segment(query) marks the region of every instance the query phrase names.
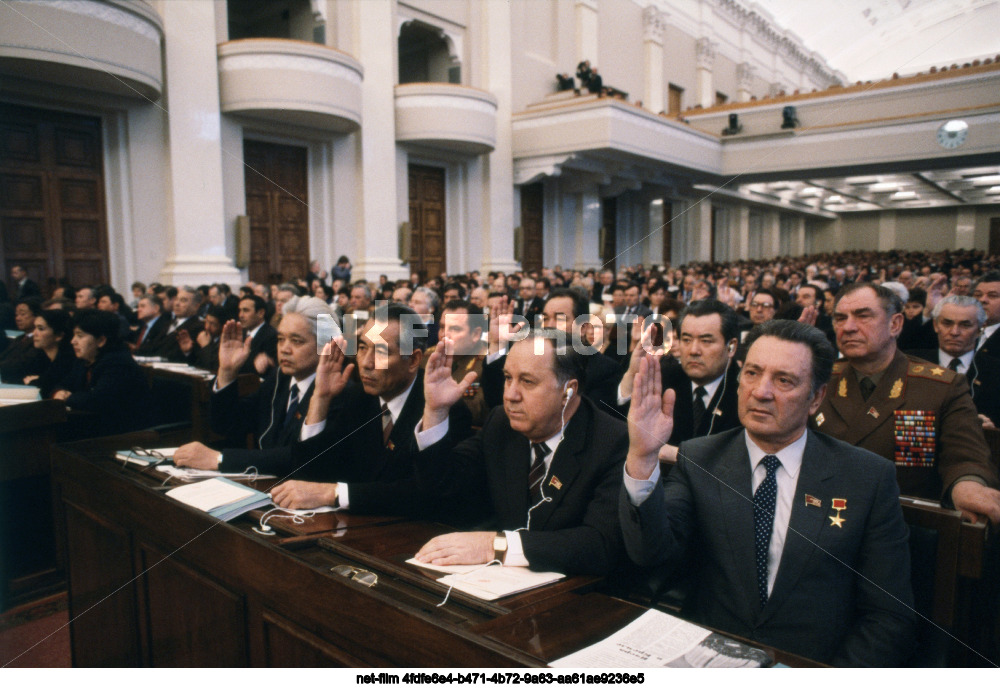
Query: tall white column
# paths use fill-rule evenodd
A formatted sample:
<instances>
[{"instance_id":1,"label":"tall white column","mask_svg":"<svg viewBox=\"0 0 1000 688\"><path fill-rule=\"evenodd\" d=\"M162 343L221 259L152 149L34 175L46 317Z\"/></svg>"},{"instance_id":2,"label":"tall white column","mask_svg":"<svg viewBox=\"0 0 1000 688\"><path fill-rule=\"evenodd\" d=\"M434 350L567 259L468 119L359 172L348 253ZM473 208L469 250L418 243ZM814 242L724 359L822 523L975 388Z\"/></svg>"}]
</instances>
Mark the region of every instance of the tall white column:
<instances>
[{"instance_id":1,"label":"tall white column","mask_svg":"<svg viewBox=\"0 0 1000 688\"><path fill-rule=\"evenodd\" d=\"M713 72L716 53L716 44L707 37L701 37L696 43L696 100L704 108L712 107L715 103L715 91L713 81Z\"/></svg>"},{"instance_id":2,"label":"tall white column","mask_svg":"<svg viewBox=\"0 0 1000 688\"><path fill-rule=\"evenodd\" d=\"M755 71L753 66L746 62L742 62L737 67L737 100L740 102L748 102L751 98L753 78Z\"/></svg>"},{"instance_id":3,"label":"tall white column","mask_svg":"<svg viewBox=\"0 0 1000 688\"><path fill-rule=\"evenodd\" d=\"M763 213L763 217L762 226L764 258L769 259L776 257L781 253L781 225L779 212L768 210Z\"/></svg>"},{"instance_id":4,"label":"tall white column","mask_svg":"<svg viewBox=\"0 0 1000 688\"><path fill-rule=\"evenodd\" d=\"M667 110L669 105L665 102L663 65L664 61L663 48L663 39L666 27L666 14L650 4L643 11L643 72L644 80L643 101L646 108L655 113Z\"/></svg>"},{"instance_id":5,"label":"tall white column","mask_svg":"<svg viewBox=\"0 0 1000 688\"><path fill-rule=\"evenodd\" d=\"M971 208L959 207L956 212L956 222L954 248L972 250L975 246L975 238L976 208Z\"/></svg>"},{"instance_id":6,"label":"tall white column","mask_svg":"<svg viewBox=\"0 0 1000 688\"><path fill-rule=\"evenodd\" d=\"M196 284L216 282L239 283L240 275L226 249L226 234L234 229L225 223L222 155L234 155L242 159L242 149L224 151L222 145L216 48L215 4L195 0L172 0L159 3L158 7L164 26L164 33L172 38L165 42L165 74L168 87L165 99L168 159L167 180L167 228L170 233L169 254L160 273L160 281L171 284Z\"/></svg>"},{"instance_id":7,"label":"tall white column","mask_svg":"<svg viewBox=\"0 0 1000 688\"><path fill-rule=\"evenodd\" d=\"M896 223L897 217L895 211L885 211L878 214L878 245L877 250L882 251L888 251L898 247L896 236Z\"/></svg>"},{"instance_id":8,"label":"tall white column","mask_svg":"<svg viewBox=\"0 0 1000 688\"><path fill-rule=\"evenodd\" d=\"M805 234L806 230L805 225L805 216L795 216L793 227L794 236L793 243L793 255L802 255L806 253L805 246Z\"/></svg>"},{"instance_id":9,"label":"tall white column","mask_svg":"<svg viewBox=\"0 0 1000 688\"><path fill-rule=\"evenodd\" d=\"M711 202L706 199L695 203L690 210L691 219L688 225L692 240L688 245L692 248L687 259L703 262L711 261L712 221L712 209Z\"/></svg>"},{"instance_id":10,"label":"tall white column","mask_svg":"<svg viewBox=\"0 0 1000 688\"><path fill-rule=\"evenodd\" d=\"M599 67L598 38L598 13L597 0L576 0L574 9L577 62L589 59L592 67Z\"/></svg>"},{"instance_id":11,"label":"tall white column","mask_svg":"<svg viewBox=\"0 0 1000 688\"><path fill-rule=\"evenodd\" d=\"M575 216L575 225L569 225L573 228L576 238L576 245L574 269L581 269L604 266L601 258L600 231L602 220L602 214L600 197L596 189L595 190L570 195L571 203Z\"/></svg>"},{"instance_id":12,"label":"tall white column","mask_svg":"<svg viewBox=\"0 0 1000 688\"><path fill-rule=\"evenodd\" d=\"M513 256L514 227L520 224L520 219L513 216L515 186L513 182L512 114L511 8L508 2L486 2L478 4L483 29L481 33L485 49L482 57L483 85L497 100L497 136L494 150L486 156L484 167L485 201L482 205L483 213L480 226L482 245L482 269L486 271L495 270L509 272L519 267Z\"/></svg>"},{"instance_id":13,"label":"tall white column","mask_svg":"<svg viewBox=\"0 0 1000 688\"><path fill-rule=\"evenodd\" d=\"M743 205L733 208L733 216L735 227L731 224L731 228L735 233L735 240L733 244L736 252L735 256L731 256L732 259L742 260L748 258L750 253L749 240L749 225L750 211L749 206Z\"/></svg>"},{"instance_id":14,"label":"tall white column","mask_svg":"<svg viewBox=\"0 0 1000 688\"><path fill-rule=\"evenodd\" d=\"M361 196L359 225L355 233L354 278L374 279L383 273L393 280L407 276L407 269L398 258L398 227L407 217L401 216L398 207L399 184L396 147L394 86L396 82L396 27L393 0L355 0L356 40L357 57L364 67L362 87L362 127L360 133L360 184L357 190Z\"/></svg>"}]
</instances>

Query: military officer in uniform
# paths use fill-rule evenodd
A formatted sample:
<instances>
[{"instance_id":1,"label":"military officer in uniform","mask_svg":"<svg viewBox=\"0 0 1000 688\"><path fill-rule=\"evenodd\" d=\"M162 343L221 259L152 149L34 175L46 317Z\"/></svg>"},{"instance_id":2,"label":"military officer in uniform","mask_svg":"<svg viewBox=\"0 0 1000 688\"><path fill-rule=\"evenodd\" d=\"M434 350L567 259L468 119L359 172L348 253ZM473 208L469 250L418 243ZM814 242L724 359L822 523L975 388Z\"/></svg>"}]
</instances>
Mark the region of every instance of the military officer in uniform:
<instances>
[{"instance_id":1,"label":"military officer in uniform","mask_svg":"<svg viewBox=\"0 0 1000 688\"><path fill-rule=\"evenodd\" d=\"M835 363L826 399L812 419L813 428L876 453L895 463L901 493L949 502L972 520L985 516L995 523L1000 522L1000 494L996 470L990 465L990 456L965 377L945 367L905 355L896 348L896 338L902 329L902 302L891 290L867 283L857 283L842 289L835 304L834 321L837 343L844 359Z\"/></svg>"},{"instance_id":2,"label":"military officer in uniform","mask_svg":"<svg viewBox=\"0 0 1000 688\"><path fill-rule=\"evenodd\" d=\"M472 415L472 426L481 428L490 409L486 402L481 385L484 362L488 348L482 338L487 322L482 309L468 301L456 299L446 303L441 315L440 326L441 336L448 337L454 344L452 363L452 378L460 384L469 372L476 372L476 378L463 393L463 401ZM429 349L422 363L423 367L431 354L436 350L436 346Z\"/></svg>"}]
</instances>

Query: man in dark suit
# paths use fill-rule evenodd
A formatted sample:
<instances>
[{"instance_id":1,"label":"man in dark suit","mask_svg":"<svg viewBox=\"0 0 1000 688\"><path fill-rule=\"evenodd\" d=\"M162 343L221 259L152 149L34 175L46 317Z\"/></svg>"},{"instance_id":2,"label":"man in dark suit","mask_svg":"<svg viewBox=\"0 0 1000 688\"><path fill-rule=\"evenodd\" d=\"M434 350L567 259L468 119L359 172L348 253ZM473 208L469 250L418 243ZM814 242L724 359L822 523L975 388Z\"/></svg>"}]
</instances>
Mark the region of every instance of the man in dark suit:
<instances>
[{"instance_id":1,"label":"man in dark suit","mask_svg":"<svg viewBox=\"0 0 1000 688\"><path fill-rule=\"evenodd\" d=\"M131 346L136 356L154 356L156 351L162 344L171 323L169 318L163 315L162 302L155 294L144 294L138 302L136 311L140 322L135 341Z\"/></svg>"},{"instance_id":2,"label":"man in dark suit","mask_svg":"<svg viewBox=\"0 0 1000 688\"><path fill-rule=\"evenodd\" d=\"M536 317L541 315L544 305L544 301L536 297L536 287L535 282L531 277L526 277L520 281L519 290L519 297L516 301L515 313L525 318L530 325L534 325Z\"/></svg>"},{"instance_id":3,"label":"man in dark suit","mask_svg":"<svg viewBox=\"0 0 1000 688\"><path fill-rule=\"evenodd\" d=\"M224 283L215 283L209 289L209 299L212 304L222 309L224 317L224 322L230 320L234 320L238 318L238 299L232 296L230 286Z\"/></svg>"},{"instance_id":4,"label":"man in dark suit","mask_svg":"<svg viewBox=\"0 0 1000 688\"><path fill-rule=\"evenodd\" d=\"M734 310L717 300L708 299L692 302L680 315L679 336L675 341L680 351L679 364L671 355L660 358L663 388L674 390L675 398L673 432L661 450L661 459L675 462L678 444L689 439L721 432L738 426L737 393L739 368L733 361L737 348L738 319ZM641 345L633 349L628 369L622 379L618 392L618 403L623 407L632 395L633 380L646 353Z\"/></svg>"},{"instance_id":5,"label":"man in dark suit","mask_svg":"<svg viewBox=\"0 0 1000 688\"><path fill-rule=\"evenodd\" d=\"M937 336L938 348L926 350L911 350L904 352L964 375L969 385L971 394L984 427L995 427L1000 421L1000 361L989 356L975 357L975 345L986 316L979 302L971 296L949 295L937 303L932 312L932 323Z\"/></svg>"},{"instance_id":6,"label":"man in dark suit","mask_svg":"<svg viewBox=\"0 0 1000 688\"><path fill-rule=\"evenodd\" d=\"M17 300L15 308L15 325L24 333L9 342L7 347L0 352L0 380L8 383L21 384L24 378L30 371L40 352L34 345L33 334L35 327L35 319L41 310L41 299L37 297L27 297Z\"/></svg>"},{"instance_id":7,"label":"man in dark suit","mask_svg":"<svg viewBox=\"0 0 1000 688\"><path fill-rule=\"evenodd\" d=\"M995 358L1000 358L1000 272L994 271L986 274L977 281L973 289L973 296L981 303L986 315L986 321L981 335L977 344L976 358L988 356Z\"/></svg>"},{"instance_id":8,"label":"man in dark suit","mask_svg":"<svg viewBox=\"0 0 1000 688\"><path fill-rule=\"evenodd\" d=\"M34 296L41 297L41 293L40 289L36 283L28 277L27 273L21 265L14 265L11 269L11 275L15 288L14 300Z\"/></svg>"},{"instance_id":9,"label":"man in dark suit","mask_svg":"<svg viewBox=\"0 0 1000 688\"><path fill-rule=\"evenodd\" d=\"M447 510L446 519L477 529L472 532L454 532L431 539L417 552L416 559L433 565L484 564L497 560L504 566L528 566L534 569L586 575L608 575L624 558L620 529L614 519L627 434L624 424L602 412L579 392L584 374L584 357L571 346L563 346L564 332L540 328L512 345L505 361L504 407L493 409L480 433L449 451L437 438L447 431L447 412L460 400L469 379L457 384L450 373L450 364L440 351L428 362L425 385L426 404L421 424L417 429L418 473L422 482Z\"/></svg>"},{"instance_id":10,"label":"man in dark suit","mask_svg":"<svg viewBox=\"0 0 1000 688\"><path fill-rule=\"evenodd\" d=\"M188 355L182 350L178 341L178 330L184 330L190 339L194 341L197 350L197 336L201 331L203 326L197 315L202 299L201 293L193 287L185 286L178 289L176 297L173 302L174 319L155 354L174 362L187 362Z\"/></svg>"},{"instance_id":11,"label":"man in dark suit","mask_svg":"<svg viewBox=\"0 0 1000 688\"><path fill-rule=\"evenodd\" d=\"M614 271L607 269L603 269L599 274L597 283L594 286L591 297L591 302L598 304L603 304L605 294L610 294L614 278Z\"/></svg>"},{"instance_id":12,"label":"man in dark suit","mask_svg":"<svg viewBox=\"0 0 1000 688\"><path fill-rule=\"evenodd\" d=\"M285 305L284 316L279 326L278 365L254 394L239 398L236 380L242 366L251 356L251 341L242 337L242 327L238 322L228 321L223 328L219 343L219 367L211 402L211 423L214 431L227 436L231 445L220 452L195 441L178 449L173 459L178 466L239 472L253 465L260 472L283 476L300 466L292 452L292 446L300 440L304 415L312 397L319 358L317 351L317 322L319 317L331 315L329 307L319 299L297 297ZM245 440L248 433L253 433L256 449L246 449Z\"/></svg>"},{"instance_id":13,"label":"man in dark suit","mask_svg":"<svg viewBox=\"0 0 1000 688\"><path fill-rule=\"evenodd\" d=\"M543 311L542 317L544 326L565 332L568 345L577 340L583 347L591 347L593 343L593 325L588 321L589 309L585 296L571 289L559 288L552 291ZM600 410L611 414L617 406L616 389L620 373L618 366L608 357L595 351L585 356L585 374L581 383L583 394L597 405ZM495 354L487 357L483 372L482 388L486 402L491 408L503 404L505 353ZM507 343L498 341L501 332L507 329L492 318L489 336L495 339L491 344L491 351L497 352L497 347L505 347Z\"/></svg>"},{"instance_id":14,"label":"man in dark suit","mask_svg":"<svg viewBox=\"0 0 1000 688\"><path fill-rule=\"evenodd\" d=\"M306 413L303 440L292 452L303 467L299 480L290 480L272 488L273 502L283 508L313 508L326 505L348 508L353 512L410 515L424 515L434 507L421 496L413 478L415 449L413 432L423 412L424 402L421 365L426 348L426 335L414 325L420 320L414 311L399 304L393 303L376 308L371 318L359 327L356 362L360 386L350 382L356 364L346 364L342 339L325 347L317 373L316 389ZM464 404L457 404L450 415L451 429L445 441L448 446L470 434L470 415Z\"/></svg>"},{"instance_id":15,"label":"man in dark suit","mask_svg":"<svg viewBox=\"0 0 1000 688\"><path fill-rule=\"evenodd\" d=\"M631 284L626 288L624 293L625 299L625 306L624 315L634 315L641 320L653 313L649 307L642 304L640 299L641 293L639 285L635 284Z\"/></svg>"},{"instance_id":16,"label":"man in dark suit","mask_svg":"<svg viewBox=\"0 0 1000 688\"><path fill-rule=\"evenodd\" d=\"M630 442L619 513L628 552L634 562L645 565L684 561L696 586L684 609L693 621L823 662L840 666L898 666L911 653L914 625L907 532L891 465L868 452L807 429L808 418L822 403L834 358L833 348L817 329L799 322L778 320L755 328L740 381L739 412L744 428L687 442L680 446L678 463L664 483L659 480L658 449L672 431L673 392L662 392L656 361L643 357L629 416Z\"/></svg>"},{"instance_id":17,"label":"man in dark suit","mask_svg":"<svg viewBox=\"0 0 1000 688\"><path fill-rule=\"evenodd\" d=\"M275 365L277 346L277 332L271 325L266 322L267 304L263 299L255 295L242 297L239 302L238 318L246 337L251 341L249 358L240 370L240 374L249 374L255 372L260 375L265 375L268 370Z\"/></svg>"}]
</instances>

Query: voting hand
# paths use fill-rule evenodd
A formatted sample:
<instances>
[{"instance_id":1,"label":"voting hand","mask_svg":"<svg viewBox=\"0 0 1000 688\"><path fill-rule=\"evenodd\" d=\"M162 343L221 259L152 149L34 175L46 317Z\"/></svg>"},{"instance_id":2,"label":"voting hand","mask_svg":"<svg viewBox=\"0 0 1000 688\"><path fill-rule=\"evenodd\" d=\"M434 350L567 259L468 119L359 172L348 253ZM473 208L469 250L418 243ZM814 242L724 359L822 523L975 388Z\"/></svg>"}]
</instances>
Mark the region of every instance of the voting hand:
<instances>
[{"instance_id":1,"label":"voting hand","mask_svg":"<svg viewBox=\"0 0 1000 688\"><path fill-rule=\"evenodd\" d=\"M661 373L658 356L645 354L641 359L639 372L635 377L631 405L628 416L629 440L629 448L626 467L628 474L634 478L645 479L651 475L656 465L658 452L671 435L673 427L673 411L675 396L674 390L662 391Z\"/></svg>"},{"instance_id":2,"label":"voting hand","mask_svg":"<svg viewBox=\"0 0 1000 688\"><path fill-rule=\"evenodd\" d=\"M292 480L283 482L273 487L270 494L273 502L279 507L287 509L310 509L325 506L335 506L337 498L337 483L323 483Z\"/></svg>"},{"instance_id":3,"label":"voting hand","mask_svg":"<svg viewBox=\"0 0 1000 688\"><path fill-rule=\"evenodd\" d=\"M419 561L439 566L478 564L487 564L494 560L493 543L495 532L463 532L451 533L435 537L426 543L414 557Z\"/></svg>"}]
</instances>

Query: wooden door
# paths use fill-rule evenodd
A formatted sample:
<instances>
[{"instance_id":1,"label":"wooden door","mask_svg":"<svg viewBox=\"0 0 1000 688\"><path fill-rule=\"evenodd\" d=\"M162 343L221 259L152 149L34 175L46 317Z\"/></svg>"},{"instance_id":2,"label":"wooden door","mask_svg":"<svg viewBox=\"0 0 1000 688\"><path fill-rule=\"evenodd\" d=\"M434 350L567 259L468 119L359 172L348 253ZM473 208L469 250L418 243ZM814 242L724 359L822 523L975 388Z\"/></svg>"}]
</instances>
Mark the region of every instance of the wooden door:
<instances>
[{"instance_id":1,"label":"wooden door","mask_svg":"<svg viewBox=\"0 0 1000 688\"><path fill-rule=\"evenodd\" d=\"M990 217L989 242L988 255L993 256L1000 255L1000 217Z\"/></svg>"},{"instance_id":2,"label":"wooden door","mask_svg":"<svg viewBox=\"0 0 1000 688\"><path fill-rule=\"evenodd\" d=\"M617 198L604 198L601 203L602 209L603 244L600 248L601 267L615 271L617 252L617 233L616 229L617 203Z\"/></svg>"},{"instance_id":3,"label":"wooden door","mask_svg":"<svg viewBox=\"0 0 1000 688\"><path fill-rule=\"evenodd\" d=\"M419 272L422 281L437 276L446 271L445 232L445 171L441 168L412 165L408 168L409 178L409 212L411 228L411 249L409 261L411 272Z\"/></svg>"},{"instance_id":4,"label":"wooden door","mask_svg":"<svg viewBox=\"0 0 1000 688\"><path fill-rule=\"evenodd\" d=\"M672 221L673 215L671 203L664 201L662 205L662 225L661 229L662 235L662 263L664 266L672 264Z\"/></svg>"},{"instance_id":5,"label":"wooden door","mask_svg":"<svg viewBox=\"0 0 1000 688\"><path fill-rule=\"evenodd\" d=\"M0 104L0 259L5 279L13 265L20 264L47 295L48 281L66 277L73 286L95 285L108 282L108 244L102 162L101 121L96 118L4 104Z\"/></svg>"},{"instance_id":6,"label":"wooden door","mask_svg":"<svg viewBox=\"0 0 1000 688\"><path fill-rule=\"evenodd\" d=\"M249 280L262 283L279 283L307 275L309 260L309 241L307 178L307 152L305 148L245 140L244 147L246 201L247 213L250 219L250 247Z\"/></svg>"},{"instance_id":7,"label":"wooden door","mask_svg":"<svg viewBox=\"0 0 1000 688\"><path fill-rule=\"evenodd\" d=\"M522 269L526 272L541 271L543 264L543 214L544 206L543 187L542 182L521 186L521 218L523 253L521 257Z\"/></svg>"}]
</instances>

